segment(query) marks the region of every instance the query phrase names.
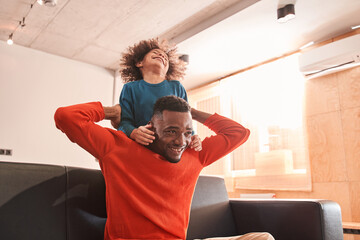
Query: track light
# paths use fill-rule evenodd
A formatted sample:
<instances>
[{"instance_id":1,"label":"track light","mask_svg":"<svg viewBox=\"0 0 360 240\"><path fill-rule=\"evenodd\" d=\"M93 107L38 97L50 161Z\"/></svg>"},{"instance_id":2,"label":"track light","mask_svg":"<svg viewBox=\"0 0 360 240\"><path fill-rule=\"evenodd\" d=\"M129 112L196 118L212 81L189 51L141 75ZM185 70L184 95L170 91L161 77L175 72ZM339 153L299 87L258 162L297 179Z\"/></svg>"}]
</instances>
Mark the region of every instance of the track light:
<instances>
[{"instance_id":1,"label":"track light","mask_svg":"<svg viewBox=\"0 0 360 240\"><path fill-rule=\"evenodd\" d=\"M32 9L34 4L36 3L34 1L34 3L30 5L30 8L26 14L27 15L23 17L22 21L19 21L19 23L9 36L8 41L7 39L7 44L10 45L14 44L13 43L13 34L17 31L18 27L24 28L26 26L25 21L26 18ZM49 2L49 0L43 0L45 1L41 1L41 2ZM50 2L55 2L55 6L56 4L56 0L54 0ZM37 0L39 3L40 1L40 0Z\"/></svg>"},{"instance_id":2,"label":"track light","mask_svg":"<svg viewBox=\"0 0 360 240\"><path fill-rule=\"evenodd\" d=\"M8 45L12 45L13 43L12 36L13 38L13 33L12 32L9 36L9 39L8 37L7 43Z\"/></svg>"},{"instance_id":3,"label":"track light","mask_svg":"<svg viewBox=\"0 0 360 240\"><path fill-rule=\"evenodd\" d=\"M278 20L276 20L280 23L284 23L294 18L295 18L295 11L294 4L288 4L283 7L278 9L277 12L277 16Z\"/></svg>"},{"instance_id":4,"label":"track light","mask_svg":"<svg viewBox=\"0 0 360 240\"><path fill-rule=\"evenodd\" d=\"M57 0L37 0L38 4L43 5L50 7L52 7L56 6L57 2Z\"/></svg>"}]
</instances>

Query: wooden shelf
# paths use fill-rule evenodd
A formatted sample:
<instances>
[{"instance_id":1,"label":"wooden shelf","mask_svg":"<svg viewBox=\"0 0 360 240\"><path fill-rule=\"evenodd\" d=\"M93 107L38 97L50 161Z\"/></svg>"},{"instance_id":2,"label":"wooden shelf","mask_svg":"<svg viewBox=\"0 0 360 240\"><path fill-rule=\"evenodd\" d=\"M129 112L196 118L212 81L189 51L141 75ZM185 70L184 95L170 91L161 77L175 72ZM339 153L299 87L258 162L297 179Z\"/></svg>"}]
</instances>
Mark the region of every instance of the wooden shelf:
<instances>
[{"instance_id":1,"label":"wooden shelf","mask_svg":"<svg viewBox=\"0 0 360 240\"><path fill-rule=\"evenodd\" d=\"M349 234L360 234L360 222L342 222L343 228L344 233Z\"/></svg>"}]
</instances>

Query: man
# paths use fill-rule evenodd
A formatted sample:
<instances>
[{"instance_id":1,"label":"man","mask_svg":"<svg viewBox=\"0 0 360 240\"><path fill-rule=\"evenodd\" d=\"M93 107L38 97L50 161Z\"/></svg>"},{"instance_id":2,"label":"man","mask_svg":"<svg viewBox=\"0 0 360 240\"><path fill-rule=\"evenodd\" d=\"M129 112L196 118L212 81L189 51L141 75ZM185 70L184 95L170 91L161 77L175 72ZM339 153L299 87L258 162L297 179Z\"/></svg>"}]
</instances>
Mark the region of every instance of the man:
<instances>
[{"instance_id":1,"label":"man","mask_svg":"<svg viewBox=\"0 0 360 240\"><path fill-rule=\"evenodd\" d=\"M246 141L250 133L248 129L231 120L216 114L212 115L191 108L185 100L174 96L161 97L155 104L153 116L148 126L155 132L155 140L146 147L128 138L123 132L101 127L94 123L106 119L110 120L114 123L119 122L121 109L118 105L111 107L103 107L100 102L83 104L60 108L55 113L56 126L66 134L70 140L78 144L98 159L106 182L107 214L107 220L105 228L105 239L186 239L186 232L188 224L191 201L198 175L203 168L232 151ZM203 140L202 145L202 151L196 151L188 147L191 140L192 130L192 119L198 121L213 130L217 134ZM273 239L273 238L258 238L257 239Z\"/></svg>"}]
</instances>

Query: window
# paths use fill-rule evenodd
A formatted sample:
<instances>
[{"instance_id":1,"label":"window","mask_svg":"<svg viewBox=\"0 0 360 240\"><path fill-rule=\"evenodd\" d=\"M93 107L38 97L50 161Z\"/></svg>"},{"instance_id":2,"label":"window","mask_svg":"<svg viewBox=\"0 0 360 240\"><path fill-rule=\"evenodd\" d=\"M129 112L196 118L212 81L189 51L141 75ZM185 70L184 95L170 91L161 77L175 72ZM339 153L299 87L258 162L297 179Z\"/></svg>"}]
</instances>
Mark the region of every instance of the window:
<instances>
[{"instance_id":1,"label":"window","mask_svg":"<svg viewBox=\"0 0 360 240\"><path fill-rule=\"evenodd\" d=\"M234 187L244 189L303 190L301 191L311 190L311 179L303 113L305 79L298 70L297 55L293 55L222 80L200 89L189 91L189 100L191 105L198 109L212 113L216 112L233 119L250 129L251 133L248 141L228 156L219 161L216 166L208 166L202 173L235 178ZM202 139L209 134L198 123L197 132Z\"/></svg>"}]
</instances>

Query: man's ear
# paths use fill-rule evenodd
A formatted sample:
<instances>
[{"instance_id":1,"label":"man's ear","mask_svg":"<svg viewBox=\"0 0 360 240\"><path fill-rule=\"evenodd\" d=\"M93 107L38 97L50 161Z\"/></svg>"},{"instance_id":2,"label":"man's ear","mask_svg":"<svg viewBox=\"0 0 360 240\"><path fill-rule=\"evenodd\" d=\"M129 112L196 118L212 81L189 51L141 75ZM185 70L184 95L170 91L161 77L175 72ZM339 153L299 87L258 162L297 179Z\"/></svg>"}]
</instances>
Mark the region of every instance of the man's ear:
<instances>
[{"instance_id":1,"label":"man's ear","mask_svg":"<svg viewBox=\"0 0 360 240\"><path fill-rule=\"evenodd\" d=\"M155 131L154 125L152 121L149 121L147 124L149 130L156 132Z\"/></svg>"}]
</instances>

